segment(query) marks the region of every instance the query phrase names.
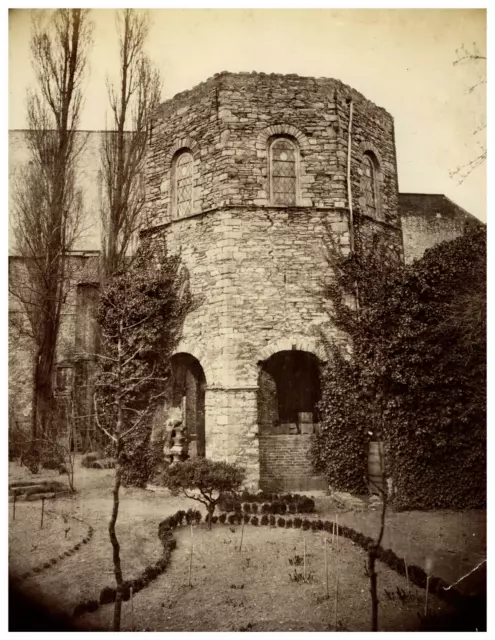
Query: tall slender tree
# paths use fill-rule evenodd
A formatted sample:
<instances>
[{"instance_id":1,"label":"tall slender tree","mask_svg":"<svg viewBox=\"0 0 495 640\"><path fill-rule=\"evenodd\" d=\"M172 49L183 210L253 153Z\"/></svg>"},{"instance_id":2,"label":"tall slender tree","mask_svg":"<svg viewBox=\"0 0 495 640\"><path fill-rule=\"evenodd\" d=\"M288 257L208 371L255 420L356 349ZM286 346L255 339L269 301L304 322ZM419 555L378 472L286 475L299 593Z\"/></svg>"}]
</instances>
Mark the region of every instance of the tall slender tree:
<instances>
[{"instance_id":1,"label":"tall slender tree","mask_svg":"<svg viewBox=\"0 0 495 640\"><path fill-rule=\"evenodd\" d=\"M126 9L118 12L116 20L120 49L119 85L107 81L108 93L112 116L111 127L103 136L101 151L103 193L102 224L104 233L102 269L103 278L108 277L122 267L135 241L138 227L142 225L142 216L145 199L143 175L145 156L151 125L151 117L160 100L161 86L160 73L153 66L144 49L149 30L149 15L141 10Z\"/></svg>"},{"instance_id":2,"label":"tall slender tree","mask_svg":"<svg viewBox=\"0 0 495 640\"><path fill-rule=\"evenodd\" d=\"M31 43L32 62L37 86L28 92L27 105L29 164L17 174L12 190L13 206L13 231L17 254L23 258L22 267L12 274L10 290L29 321L23 324L33 341L33 392L31 434L33 452L37 459L39 434L52 433L54 403L53 394L53 381L56 350L61 320L61 310L70 282L70 269L67 258L81 229L82 211L82 196L76 185L75 174L76 161L85 141L76 135L82 104L84 79L87 66L87 57L92 41L92 27L87 10L75 9L59 9L48 12L33 11Z\"/></svg>"},{"instance_id":3,"label":"tall slender tree","mask_svg":"<svg viewBox=\"0 0 495 640\"><path fill-rule=\"evenodd\" d=\"M111 544L116 586L116 595L113 624L113 631L120 631L122 597L124 585L120 548L116 528L120 504L120 486L123 481L124 467L138 457L141 468L147 467L146 453L151 432L151 421L155 411L164 398L169 377L170 358L181 331L183 319L189 305L189 291L187 285L187 274L183 271L178 257L168 257L165 242L159 240L152 242L145 239L140 246L133 264L107 279L101 291L98 319L101 330L101 351L97 357L98 366L93 397L96 423L112 444L116 459L112 509L108 530Z\"/></svg>"}]
</instances>

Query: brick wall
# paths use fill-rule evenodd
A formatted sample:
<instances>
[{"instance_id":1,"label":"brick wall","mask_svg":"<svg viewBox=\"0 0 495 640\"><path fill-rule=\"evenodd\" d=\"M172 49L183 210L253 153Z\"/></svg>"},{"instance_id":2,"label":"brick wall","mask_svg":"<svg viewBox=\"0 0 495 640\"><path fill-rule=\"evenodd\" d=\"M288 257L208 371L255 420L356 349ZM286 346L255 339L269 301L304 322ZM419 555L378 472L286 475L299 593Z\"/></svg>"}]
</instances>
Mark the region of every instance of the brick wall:
<instances>
[{"instance_id":1,"label":"brick wall","mask_svg":"<svg viewBox=\"0 0 495 640\"><path fill-rule=\"evenodd\" d=\"M324 479L314 473L311 463L310 452L313 435L262 435L259 439L260 465L260 488L264 490L296 492L328 488Z\"/></svg>"}]
</instances>

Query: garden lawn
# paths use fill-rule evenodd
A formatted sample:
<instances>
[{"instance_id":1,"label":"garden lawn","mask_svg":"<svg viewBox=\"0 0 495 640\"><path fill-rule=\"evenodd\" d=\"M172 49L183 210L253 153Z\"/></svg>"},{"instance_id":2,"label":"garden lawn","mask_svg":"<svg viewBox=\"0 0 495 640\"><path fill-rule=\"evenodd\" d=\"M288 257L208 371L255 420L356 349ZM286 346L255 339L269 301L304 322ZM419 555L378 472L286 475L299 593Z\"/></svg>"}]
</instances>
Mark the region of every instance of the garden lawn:
<instances>
[{"instance_id":1,"label":"garden lawn","mask_svg":"<svg viewBox=\"0 0 495 640\"><path fill-rule=\"evenodd\" d=\"M337 626L339 630L370 631L370 609L369 581L365 575L366 553L348 540L340 538L338 552L330 543L328 547L329 577L329 600L326 596L324 549L325 533L245 525L242 550L239 551L241 526L215 525L210 533L204 524L194 528L193 538L192 587L188 587L191 540L190 527L184 527L174 532L178 543L168 570L147 588L135 595L133 602L134 620L132 620L130 602L123 603L122 630L178 631L322 631L335 629L335 603L336 577L339 577ZM379 592L380 604L379 625L381 630L413 630L419 628L418 612L424 612L425 591L413 587L408 591L406 581L379 562ZM81 628L111 630L113 607L111 603L90 614L85 614L79 621ZM295 573L303 574L302 560L304 540L306 541L308 582L297 582L292 579ZM436 612L449 608L431 595L429 601L430 609ZM297 558L298 565L289 563Z\"/></svg>"},{"instance_id":2,"label":"garden lawn","mask_svg":"<svg viewBox=\"0 0 495 640\"><path fill-rule=\"evenodd\" d=\"M9 540L10 572L14 575L21 575L39 565L49 561L60 554L68 551L82 540L88 534L88 527L81 522L71 518L61 511L57 513L52 512L53 500L46 500L43 518L43 528L41 528L41 501L34 502L17 502L16 507L16 519L10 523ZM12 514L12 505L9 506Z\"/></svg>"},{"instance_id":3,"label":"garden lawn","mask_svg":"<svg viewBox=\"0 0 495 640\"><path fill-rule=\"evenodd\" d=\"M306 628L324 629L333 625L333 602L316 603L316 597L324 594L322 543L323 532L316 533L246 526L243 554L234 553L234 538L240 533L230 534L230 527L217 525L212 533L199 533L193 567L194 589L187 588L188 532L177 531L178 547L172 554L172 562L167 572L136 596L136 628L179 629L215 629L248 627L274 629L300 628L300 621L308 621ZM9 506L9 550L11 575L19 575L38 563L49 561L65 544L62 514L77 516L94 528L94 537L74 554L22 583L22 589L44 603L49 610L70 616L74 608L82 599L98 599L101 587L114 585L111 547L108 536L108 524L112 503L113 470L84 469L78 463L76 469L76 494L45 501L45 508L58 514L48 516L46 530L39 534L41 502L17 502L16 521L12 521L12 502ZM480 511L459 513L446 511L390 513L387 517L388 527L383 545L407 557L408 563L425 567L427 557L433 557L433 572L450 583L458 579L486 556L486 512ZM179 509L198 508L198 502L173 497L167 492L123 488L117 526L125 580L134 577L160 556L161 547L157 534L159 522ZM349 541L343 540L342 567L349 567L339 590L339 603L349 601L338 616L347 627L369 629L368 587L364 575L364 552ZM331 519L339 512L339 521L367 535L375 535L379 521L379 512L343 512L337 510L330 496L315 495L318 518ZM303 534L307 539L310 571L315 571L316 583L298 584L290 582L288 558L301 553ZM383 628L393 628L396 613L399 630L403 615L406 626L413 628L418 620L416 613L422 606L415 606L414 615L399 601L391 601L382 593L380 608L384 610ZM457 586L466 593L486 593L486 564ZM48 473L32 476L25 467L9 464L9 480L51 479L64 480L59 474ZM108 625L112 605L106 605L101 610L80 619L79 623ZM404 587L405 580L380 564L379 590L388 583ZM69 518L71 547L81 526L81 539L88 529ZM255 569L236 564L241 560L247 563L248 553ZM129 604L124 602L124 626L127 619ZM242 590L231 589L230 584L246 584ZM331 598L334 583L330 577ZM139 611L147 613L139 620ZM238 599L244 603L234 607ZM297 604L301 598L306 604Z\"/></svg>"}]
</instances>

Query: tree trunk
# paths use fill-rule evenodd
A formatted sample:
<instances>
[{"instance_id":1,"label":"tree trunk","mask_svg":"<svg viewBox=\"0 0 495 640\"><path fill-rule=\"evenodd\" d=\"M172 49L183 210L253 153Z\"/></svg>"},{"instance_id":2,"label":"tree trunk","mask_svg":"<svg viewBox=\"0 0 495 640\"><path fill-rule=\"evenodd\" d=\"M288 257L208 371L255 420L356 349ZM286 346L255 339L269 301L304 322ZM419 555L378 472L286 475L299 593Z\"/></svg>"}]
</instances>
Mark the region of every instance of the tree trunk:
<instances>
[{"instance_id":1,"label":"tree trunk","mask_svg":"<svg viewBox=\"0 0 495 640\"><path fill-rule=\"evenodd\" d=\"M215 508L215 505L209 505L207 509L207 513L208 513L207 517L208 525L208 529L211 530L212 526L212 519Z\"/></svg>"},{"instance_id":2,"label":"tree trunk","mask_svg":"<svg viewBox=\"0 0 495 640\"><path fill-rule=\"evenodd\" d=\"M38 460L38 413L37 409L38 403L38 367L40 355L40 349L38 348L36 352L33 365L32 388L32 402L31 425L31 433L30 454L34 459Z\"/></svg>"},{"instance_id":3,"label":"tree trunk","mask_svg":"<svg viewBox=\"0 0 495 640\"><path fill-rule=\"evenodd\" d=\"M378 631L378 602L377 584L376 561L377 548L374 548L369 551L368 558L368 568L370 580L370 588L372 612L372 631Z\"/></svg>"},{"instance_id":4,"label":"tree trunk","mask_svg":"<svg viewBox=\"0 0 495 640\"><path fill-rule=\"evenodd\" d=\"M113 505L111 517L109 525L109 535L113 550L113 558L114 572L116 583L116 596L114 610L113 627L113 631L120 631L122 600L122 588L123 580L120 556L120 546L116 534L115 527L118 515L119 505L119 493L121 482L121 472L120 451L117 452L114 486L113 491Z\"/></svg>"},{"instance_id":5,"label":"tree trunk","mask_svg":"<svg viewBox=\"0 0 495 640\"><path fill-rule=\"evenodd\" d=\"M119 507L119 493L121 482L122 467L121 466L122 444L121 438L123 423L123 415L121 391L122 387L122 344L123 322L121 318L119 325L119 331L117 347L118 349L117 372L118 397L117 402L117 418L115 439L116 451L116 460L112 515L109 525L109 533L111 542L113 549L113 557L114 571L116 583L116 595L114 611L113 630L120 631L122 600L122 589L123 581L120 557L120 547L115 530Z\"/></svg>"}]
</instances>

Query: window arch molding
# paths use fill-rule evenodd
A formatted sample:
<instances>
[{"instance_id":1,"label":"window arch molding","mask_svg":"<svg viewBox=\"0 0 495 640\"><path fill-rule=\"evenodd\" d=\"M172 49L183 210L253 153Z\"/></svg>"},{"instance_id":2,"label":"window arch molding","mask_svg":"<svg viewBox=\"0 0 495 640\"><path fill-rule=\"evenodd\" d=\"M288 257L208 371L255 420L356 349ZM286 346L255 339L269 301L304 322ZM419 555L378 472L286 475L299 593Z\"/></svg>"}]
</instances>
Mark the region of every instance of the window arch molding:
<instances>
[{"instance_id":1,"label":"window arch molding","mask_svg":"<svg viewBox=\"0 0 495 640\"><path fill-rule=\"evenodd\" d=\"M258 151L258 157L266 157L268 150L269 140L278 136L287 136L295 139L299 147L301 157L303 157L309 152L310 148L309 140L307 136L293 125L281 123L270 126L260 132L257 137L257 143L256 147Z\"/></svg>"},{"instance_id":2,"label":"window arch molding","mask_svg":"<svg viewBox=\"0 0 495 640\"><path fill-rule=\"evenodd\" d=\"M178 140L170 147L165 155L164 160L165 176L160 186L160 190L164 199L164 204L168 209L168 219L173 220L193 214L200 204L200 195L197 184L198 176L199 144L192 138L187 136ZM177 163L183 154L189 154L192 160L190 181L192 190L191 195L191 211L182 216L178 215L177 204L177 192L176 175Z\"/></svg>"},{"instance_id":3,"label":"window arch molding","mask_svg":"<svg viewBox=\"0 0 495 640\"><path fill-rule=\"evenodd\" d=\"M382 161L379 153L373 145L366 143L360 145L361 151L361 195L359 203L364 214L379 220L382 218L382 192L383 182Z\"/></svg>"},{"instance_id":4,"label":"window arch molding","mask_svg":"<svg viewBox=\"0 0 495 640\"><path fill-rule=\"evenodd\" d=\"M297 206L300 201L300 150L296 140L292 136L282 135L277 135L269 139L268 150L269 201L271 205L278 206Z\"/></svg>"},{"instance_id":5,"label":"window arch molding","mask_svg":"<svg viewBox=\"0 0 495 640\"><path fill-rule=\"evenodd\" d=\"M175 155L172 160L171 167L171 183L170 196L172 217L175 219L186 217L192 214L194 210L194 157L189 148L181 148Z\"/></svg>"},{"instance_id":6,"label":"window arch molding","mask_svg":"<svg viewBox=\"0 0 495 640\"><path fill-rule=\"evenodd\" d=\"M256 141L256 148L257 158L265 161L266 171L266 184L265 182L266 197L265 204L268 206L272 205L271 192L270 150L272 142L278 138L287 138L293 141L297 147L298 164L297 171L298 185L297 189L295 206L312 206L312 202L306 190L302 186L301 182L301 177L305 176L304 157L310 152L311 148L308 137L304 133L294 126L286 123L279 123L267 127L259 132Z\"/></svg>"}]
</instances>

